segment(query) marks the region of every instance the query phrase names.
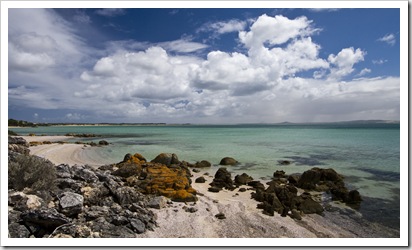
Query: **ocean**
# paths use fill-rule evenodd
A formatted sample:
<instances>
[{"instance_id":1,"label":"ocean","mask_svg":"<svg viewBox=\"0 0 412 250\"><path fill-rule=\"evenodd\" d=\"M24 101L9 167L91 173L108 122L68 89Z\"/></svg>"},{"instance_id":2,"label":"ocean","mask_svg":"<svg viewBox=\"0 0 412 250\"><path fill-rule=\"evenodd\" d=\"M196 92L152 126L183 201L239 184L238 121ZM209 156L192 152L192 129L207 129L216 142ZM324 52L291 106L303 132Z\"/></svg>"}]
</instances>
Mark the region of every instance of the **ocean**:
<instances>
[{"instance_id":1,"label":"ocean","mask_svg":"<svg viewBox=\"0 0 412 250\"><path fill-rule=\"evenodd\" d=\"M266 125L262 124L232 125L173 125L137 126L57 126L30 128L13 128L12 130L23 136L33 132L37 135L64 135L68 133L92 133L102 136L98 138L77 138L73 141L94 141L105 140L109 142L109 146L92 148L93 152L106 163L119 163L127 153L139 153L149 160L153 159L161 152L178 154L179 159L194 163L195 161L208 160L217 170L220 160L224 157L232 157L239 161L239 165L227 168L232 172L232 176L243 173L247 173L256 179L269 180L275 170L284 170L287 174L301 173L314 167L327 168L332 168L345 177L345 183L349 189L357 189L364 200L359 211L365 219L396 229L400 228L400 125L391 123L355 124L332 123L328 124L286 124ZM288 160L293 162L289 165L279 165L278 160Z\"/></svg>"}]
</instances>

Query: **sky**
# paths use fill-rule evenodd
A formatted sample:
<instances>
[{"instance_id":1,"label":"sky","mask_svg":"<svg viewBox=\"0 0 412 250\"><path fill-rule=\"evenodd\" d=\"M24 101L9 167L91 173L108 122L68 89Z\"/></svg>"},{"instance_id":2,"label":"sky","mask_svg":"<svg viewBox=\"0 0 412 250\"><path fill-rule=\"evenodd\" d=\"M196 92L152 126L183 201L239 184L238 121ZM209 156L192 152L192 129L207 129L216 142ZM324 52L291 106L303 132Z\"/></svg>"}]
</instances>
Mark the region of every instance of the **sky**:
<instances>
[{"instance_id":1,"label":"sky","mask_svg":"<svg viewBox=\"0 0 412 250\"><path fill-rule=\"evenodd\" d=\"M8 106L9 118L38 122L96 123L101 122L119 123L123 122L140 123L160 122L169 123L259 123L294 122L322 122L377 119L400 120L400 8L386 9L359 8L323 9L196 8L84 9L67 8L49 9L10 9L8 12Z\"/></svg>"}]
</instances>

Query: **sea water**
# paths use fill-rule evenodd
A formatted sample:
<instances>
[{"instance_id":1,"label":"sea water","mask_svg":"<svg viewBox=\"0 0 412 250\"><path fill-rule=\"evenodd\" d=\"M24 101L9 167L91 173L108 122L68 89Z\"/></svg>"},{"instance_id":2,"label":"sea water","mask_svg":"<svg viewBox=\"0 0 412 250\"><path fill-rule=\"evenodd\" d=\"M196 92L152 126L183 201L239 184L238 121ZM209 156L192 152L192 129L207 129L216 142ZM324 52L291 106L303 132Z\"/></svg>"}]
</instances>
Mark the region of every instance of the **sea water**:
<instances>
[{"instance_id":1,"label":"sea water","mask_svg":"<svg viewBox=\"0 0 412 250\"><path fill-rule=\"evenodd\" d=\"M94 141L105 140L109 142L109 146L93 148L93 152L105 163L113 163L120 162L127 153L139 153L149 160L153 159L161 152L178 154L179 159L194 163L195 161L208 160L217 170L220 160L224 157L232 157L241 163L236 166L228 167L233 176L237 174L246 173L257 179L269 180L275 170L284 170L287 174L301 173L314 167L327 168L332 168L345 177L345 182L348 188L358 190L364 199L360 211L367 218L373 221L377 221L394 228L399 228L400 174L400 124L339 124L331 124L239 125L171 125L145 126L57 126L30 128L17 128L12 130L23 135L31 133L49 135L63 135L67 133L92 133L102 136L98 138L77 138L73 140ZM289 165L279 165L278 160L288 160L293 162Z\"/></svg>"}]
</instances>

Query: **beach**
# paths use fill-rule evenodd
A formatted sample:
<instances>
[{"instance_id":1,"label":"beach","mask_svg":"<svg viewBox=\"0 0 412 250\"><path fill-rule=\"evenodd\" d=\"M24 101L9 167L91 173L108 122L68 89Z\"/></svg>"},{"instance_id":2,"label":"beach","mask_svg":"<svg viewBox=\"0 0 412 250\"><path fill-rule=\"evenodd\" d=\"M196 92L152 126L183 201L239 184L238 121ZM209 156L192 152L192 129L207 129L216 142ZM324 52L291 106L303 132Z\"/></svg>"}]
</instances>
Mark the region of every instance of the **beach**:
<instances>
[{"instance_id":1,"label":"beach","mask_svg":"<svg viewBox=\"0 0 412 250\"><path fill-rule=\"evenodd\" d=\"M374 223L366 222L358 212L341 204L336 204L336 209L325 211L322 215L314 214L302 214L302 220L295 220L288 216L284 217L276 213L272 216L265 215L257 207L258 202L250 197L253 190L241 192L237 189L233 191L223 190L217 193L207 191L217 168L205 168L196 173L192 171L192 186L197 192L198 202L171 202L161 209L151 209L156 215L157 226L153 231L149 230L141 234L136 234L136 237L149 238L350 238L399 237L399 231ZM63 144L54 143L29 147L30 153L50 160L53 164L88 165L96 168L104 164L94 156L90 146L78 144ZM24 136L27 142L36 141L48 141L53 142L67 140L71 137L53 136ZM196 183L195 180L202 175L206 179L206 183ZM220 219L215 216L221 212L226 218Z\"/></svg>"}]
</instances>

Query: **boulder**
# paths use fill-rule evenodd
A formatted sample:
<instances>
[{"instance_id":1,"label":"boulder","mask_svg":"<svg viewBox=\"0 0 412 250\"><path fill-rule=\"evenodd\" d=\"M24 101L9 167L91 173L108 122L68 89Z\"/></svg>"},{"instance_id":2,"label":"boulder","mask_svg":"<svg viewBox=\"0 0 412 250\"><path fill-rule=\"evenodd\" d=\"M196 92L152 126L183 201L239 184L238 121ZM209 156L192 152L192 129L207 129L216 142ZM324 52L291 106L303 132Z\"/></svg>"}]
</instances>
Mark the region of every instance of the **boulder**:
<instances>
[{"instance_id":1,"label":"boulder","mask_svg":"<svg viewBox=\"0 0 412 250\"><path fill-rule=\"evenodd\" d=\"M29 143L24 139L21 137L16 137L8 136L8 144L14 144L21 145L27 147L29 147Z\"/></svg>"},{"instance_id":2,"label":"boulder","mask_svg":"<svg viewBox=\"0 0 412 250\"><path fill-rule=\"evenodd\" d=\"M204 168L211 167L211 163L209 161L203 160L199 162L195 162L197 163L193 166L196 168Z\"/></svg>"},{"instance_id":3,"label":"boulder","mask_svg":"<svg viewBox=\"0 0 412 250\"><path fill-rule=\"evenodd\" d=\"M311 198L307 198L303 200L298 207L299 210L306 214L312 214L314 213L321 214L324 210L322 206Z\"/></svg>"},{"instance_id":4,"label":"boulder","mask_svg":"<svg viewBox=\"0 0 412 250\"><path fill-rule=\"evenodd\" d=\"M232 181L230 172L228 172L226 168L219 168L217 172L216 172L213 180L211 184L210 182L210 186L220 188L225 188L229 190L234 190L235 188L233 185L233 179Z\"/></svg>"},{"instance_id":5,"label":"boulder","mask_svg":"<svg viewBox=\"0 0 412 250\"><path fill-rule=\"evenodd\" d=\"M203 176L199 176L201 177L196 178L195 183L205 183L206 181L206 180Z\"/></svg>"},{"instance_id":6,"label":"boulder","mask_svg":"<svg viewBox=\"0 0 412 250\"><path fill-rule=\"evenodd\" d=\"M71 167L67 164L61 164L56 166L56 174L57 178L73 178L74 176L72 172L71 171Z\"/></svg>"},{"instance_id":7,"label":"boulder","mask_svg":"<svg viewBox=\"0 0 412 250\"><path fill-rule=\"evenodd\" d=\"M73 179L77 180L81 180L86 182L91 183L99 181L99 179L95 173L91 170L84 166L82 166L74 165L73 167L72 165L71 171L73 174Z\"/></svg>"},{"instance_id":8,"label":"boulder","mask_svg":"<svg viewBox=\"0 0 412 250\"><path fill-rule=\"evenodd\" d=\"M162 153L157 156L150 162L155 163L159 163L165 165L169 167L173 164L178 164L180 163L176 154L168 153Z\"/></svg>"},{"instance_id":9,"label":"boulder","mask_svg":"<svg viewBox=\"0 0 412 250\"><path fill-rule=\"evenodd\" d=\"M109 144L106 140L102 140L98 142L99 145L104 146L109 145Z\"/></svg>"},{"instance_id":10,"label":"boulder","mask_svg":"<svg viewBox=\"0 0 412 250\"><path fill-rule=\"evenodd\" d=\"M301 174L299 173L292 173L294 174L290 174L288 177L288 182L292 184L297 185L297 183L298 183L301 176Z\"/></svg>"},{"instance_id":11,"label":"boulder","mask_svg":"<svg viewBox=\"0 0 412 250\"><path fill-rule=\"evenodd\" d=\"M21 223L31 230L35 237L43 237L45 234L53 232L53 230L60 226L71 222L71 220L64 215L59 213L54 209L40 208L42 209L28 210L24 212L20 215Z\"/></svg>"},{"instance_id":12,"label":"boulder","mask_svg":"<svg viewBox=\"0 0 412 250\"><path fill-rule=\"evenodd\" d=\"M240 174L242 175L236 175L234 180L236 185L240 186L241 185L247 185L250 181L254 181L252 180L254 179L245 173Z\"/></svg>"},{"instance_id":13,"label":"boulder","mask_svg":"<svg viewBox=\"0 0 412 250\"><path fill-rule=\"evenodd\" d=\"M157 196L150 199L149 200L147 204L147 206L151 208L160 209L166 207L167 203L167 199L165 197L161 196Z\"/></svg>"},{"instance_id":14,"label":"boulder","mask_svg":"<svg viewBox=\"0 0 412 250\"><path fill-rule=\"evenodd\" d=\"M285 171L281 170L278 170L274 172L273 177L276 178L283 178L287 177L285 175Z\"/></svg>"},{"instance_id":15,"label":"boulder","mask_svg":"<svg viewBox=\"0 0 412 250\"><path fill-rule=\"evenodd\" d=\"M137 219L132 219L130 222L131 227L137 234L141 234L145 232L146 230L145 225L141 220Z\"/></svg>"},{"instance_id":16,"label":"boulder","mask_svg":"<svg viewBox=\"0 0 412 250\"><path fill-rule=\"evenodd\" d=\"M83 206L83 196L79 194L71 192L64 192L57 198L59 198L60 212L61 212L67 216L75 216L80 213L82 212Z\"/></svg>"},{"instance_id":17,"label":"boulder","mask_svg":"<svg viewBox=\"0 0 412 250\"><path fill-rule=\"evenodd\" d=\"M359 192L356 190L352 190L348 193L348 197L346 201L344 201L348 204L360 204L362 200L362 199Z\"/></svg>"},{"instance_id":18,"label":"boulder","mask_svg":"<svg viewBox=\"0 0 412 250\"><path fill-rule=\"evenodd\" d=\"M238 164L238 161L231 157L225 157L220 161L219 165L223 165L227 166L228 165L232 166Z\"/></svg>"},{"instance_id":19,"label":"boulder","mask_svg":"<svg viewBox=\"0 0 412 250\"><path fill-rule=\"evenodd\" d=\"M226 217L224 213L219 213L215 215L216 218L220 220L225 219L226 219Z\"/></svg>"},{"instance_id":20,"label":"boulder","mask_svg":"<svg viewBox=\"0 0 412 250\"><path fill-rule=\"evenodd\" d=\"M292 162L289 160L278 160L278 164L281 165L290 165Z\"/></svg>"},{"instance_id":21,"label":"boulder","mask_svg":"<svg viewBox=\"0 0 412 250\"><path fill-rule=\"evenodd\" d=\"M137 164L131 163L125 162L127 163L119 164L118 169L113 172L112 171L112 175L119 176L125 178L136 175L140 175L142 171L142 168L140 164Z\"/></svg>"}]
</instances>

